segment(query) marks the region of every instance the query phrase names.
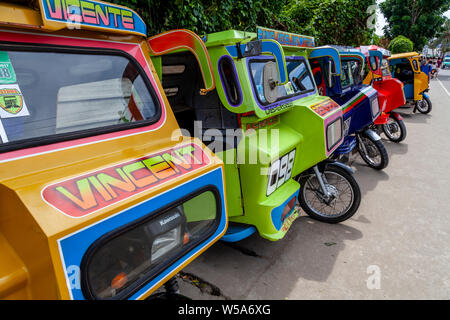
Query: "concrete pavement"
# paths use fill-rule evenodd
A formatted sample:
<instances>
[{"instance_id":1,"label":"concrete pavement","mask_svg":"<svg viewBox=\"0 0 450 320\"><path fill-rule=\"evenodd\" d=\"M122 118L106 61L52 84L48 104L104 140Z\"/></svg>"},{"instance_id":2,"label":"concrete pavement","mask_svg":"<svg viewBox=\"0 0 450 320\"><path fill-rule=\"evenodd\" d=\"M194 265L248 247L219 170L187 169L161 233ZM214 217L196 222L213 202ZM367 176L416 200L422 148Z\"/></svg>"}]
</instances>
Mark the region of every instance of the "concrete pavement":
<instances>
[{"instance_id":1,"label":"concrete pavement","mask_svg":"<svg viewBox=\"0 0 450 320\"><path fill-rule=\"evenodd\" d=\"M180 281L182 293L194 299L428 299L450 299L450 98L450 70L440 70L440 81L432 80L430 93L433 104L433 110L430 115L412 114L412 109L399 109L405 120L408 132L406 140L399 145L383 139L390 156L390 164L384 171L378 172L369 168L356 154L351 159L363 196L360 208L353 218L339 225L327 225L310 219L304 214L294 224L284 240L277 242L270 242L255 235L232 246L219 242L212 247L185 269L185 277L196 281Z\"/></svg>"}]
</instances>

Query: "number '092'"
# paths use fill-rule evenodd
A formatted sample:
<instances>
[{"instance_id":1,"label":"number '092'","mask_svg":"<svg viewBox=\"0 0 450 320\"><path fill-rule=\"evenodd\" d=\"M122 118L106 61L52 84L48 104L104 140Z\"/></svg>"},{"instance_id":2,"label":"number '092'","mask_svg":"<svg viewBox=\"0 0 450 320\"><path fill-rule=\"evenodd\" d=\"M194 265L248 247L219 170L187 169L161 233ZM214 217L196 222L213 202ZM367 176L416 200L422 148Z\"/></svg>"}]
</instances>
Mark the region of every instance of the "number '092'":
<instances>
[{"instance_id":1,"label":"number '092'","mask_svg":"<svg viewBox=\"0 0 450 320\"><path fill-rule=\"evenodd\" d=\"M268 174L269 180L267 188L267 196L271 195L275 190L281 186L291 178L292 174L293 166L295 158L296 150L292 150L292 151L276 161L270 166Z\"/></svg>"}]
</instances>

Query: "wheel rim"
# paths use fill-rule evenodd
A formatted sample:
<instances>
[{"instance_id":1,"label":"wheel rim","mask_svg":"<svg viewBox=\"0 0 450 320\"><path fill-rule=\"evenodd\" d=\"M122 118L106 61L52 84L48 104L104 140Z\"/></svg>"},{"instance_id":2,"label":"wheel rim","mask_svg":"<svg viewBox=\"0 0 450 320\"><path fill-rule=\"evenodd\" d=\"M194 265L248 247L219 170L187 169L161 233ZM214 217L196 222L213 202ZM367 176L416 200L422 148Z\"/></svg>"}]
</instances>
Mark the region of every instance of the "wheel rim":
<instances>
[{"instance_id":1,"label":"wheel rim","mask_svg":"<svg viewBox=\"0 0 450 320\"><path fill-rule=\"evenodd\" d=\"M322 192L316 175L310 176L303 187L303 194L306 204L313 212L319 216L327 218L337 218L347 213L350 209L354 201L354 193L350 182L343 176L335 172L326 171L323 175L327 183L325 184L327 189L334 195L334 199L328 203L324 201Z\"/></svg>"},{"instance_id":2,"label":"wheel rim","mask_svg":"<svg viewBox=\"0 0 450 320\"><path fill-rule=\"evenodd\" d=\"M362 152L363 156L370 165L377 166L381 165L382 159L381 154L373 141L365 137L361 138L363 145L364 143L365 151L360 149Z\"/></svg>"},{"instance_id":3,"label":"wheel rim","mask_svg":"<svg viewBox=\"0 0 450 320\"><path fill-rule=\"evenodd\" d=\"M391 118L389 118L388 123L384 124L384 129L385 133L389 139L393 140L397 140L400 139L402 132L401 134L401 129L399 123L398 125L397 121Z\"/></svg>"},{"instance_id":4,"label":"wheel rim","mask_svg":"<svg viewBox=\"0 0 450 320\"><path fill-rule=\"evenodd\" d=\"M428 102L424 99L419 101L418 100L417 107L420 112L425 112L427 111L429 106L428 107Z\"/></svg>"}]
</instances>

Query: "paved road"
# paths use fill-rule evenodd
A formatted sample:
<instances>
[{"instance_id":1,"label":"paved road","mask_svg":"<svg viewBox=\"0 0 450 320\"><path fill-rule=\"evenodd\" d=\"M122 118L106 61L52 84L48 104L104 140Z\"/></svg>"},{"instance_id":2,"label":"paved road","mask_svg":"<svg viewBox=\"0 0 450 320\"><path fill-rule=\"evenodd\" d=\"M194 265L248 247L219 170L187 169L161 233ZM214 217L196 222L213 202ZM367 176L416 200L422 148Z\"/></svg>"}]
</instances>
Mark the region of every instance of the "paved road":
<instances>
[{"instance_id":1,"label":"paved road","mask_svg":"<svg viewBox=\"0 0 450 320\"><path fill-rule=\"evenodd\" d=\"M390 155L390 165L382 172L377 172L367 167L360 158L354 157L352 163L362 190L363 198L359 211L353 218L339 225L328 225L314 221L303 215L292 227L285 239L274 243L265 240L256 235L240 242L234 248L219 242L183 271L201 278L197 284L202 287L203 292L189 282L181 282L182 292L195 299L419 299L450 299L450 143L450 95L444 89L450 92L450 71L441 71L440 81L432 80L430 94L435 108L430 115L412 114L412 109L400 109L408 128L408 137L402 144L396 144L383 140Z\"/></svg>"}]
</instances>

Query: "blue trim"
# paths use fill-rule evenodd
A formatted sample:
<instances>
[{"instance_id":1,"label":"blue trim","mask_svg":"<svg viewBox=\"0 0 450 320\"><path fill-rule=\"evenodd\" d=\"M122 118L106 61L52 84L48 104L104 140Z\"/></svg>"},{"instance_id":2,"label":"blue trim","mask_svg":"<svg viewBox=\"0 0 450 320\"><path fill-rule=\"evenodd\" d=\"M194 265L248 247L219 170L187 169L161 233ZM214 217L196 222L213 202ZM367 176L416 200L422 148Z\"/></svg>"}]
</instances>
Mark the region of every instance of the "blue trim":
<instances>
[{"instance_id":1,"label":"blue trim","mask_svg":"<svg viewBox=\"0 0 450 320\"><path fill-rule=\"evenodd\" d=\"M335 65L336 75L340 76L342 72L339 53L337 49L330 47L327 47L323 48L317 48L312 51L309 56L309 60L310 59L325 57L330 57L334 63Z\"/></svg>"},{"instance_id":2,"label":"blue trim","mask_svg":"<svg viewBox=\"0 0 450 320\"><path fill-rule=\"evenodd\" d=\"M221 239L221 241L228 242L237 242L242 240L250 236L258 230L253 226L245 225L241 224L243 225L236 225L228 226L227 232L226 233Z\"/></svg>"},{"instance_id":3,"label":"blue trim","mask_svg":"<svg viewBox=\"0 0 450 320\"><path fill-rule=\"evenodd\" d=\"M343 143L335 150L334 154L337 155L347 154L354 150L356 148L357 144L357 140L355 136L346 136Z\"/></svg>"}]
</instances>

